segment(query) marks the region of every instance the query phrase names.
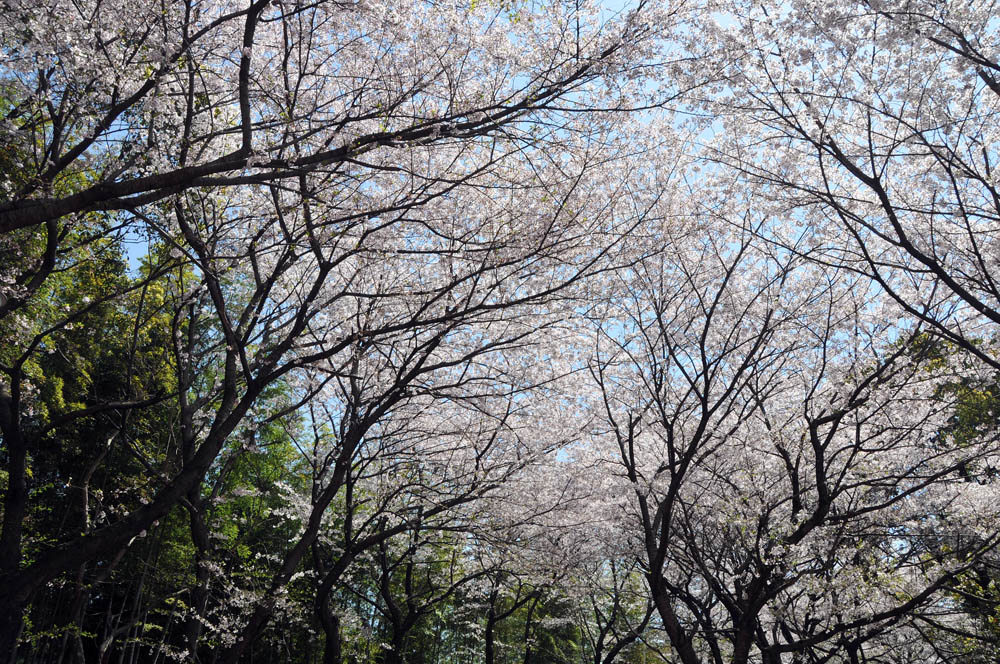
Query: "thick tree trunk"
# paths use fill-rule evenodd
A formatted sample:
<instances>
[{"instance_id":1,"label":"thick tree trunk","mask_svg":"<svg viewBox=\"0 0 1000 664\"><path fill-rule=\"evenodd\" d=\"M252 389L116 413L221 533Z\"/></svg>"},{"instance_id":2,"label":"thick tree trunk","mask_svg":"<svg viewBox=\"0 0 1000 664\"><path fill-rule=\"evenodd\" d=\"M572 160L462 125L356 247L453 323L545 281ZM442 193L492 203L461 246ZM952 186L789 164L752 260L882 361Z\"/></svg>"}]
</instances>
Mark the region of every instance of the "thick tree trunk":
<instances>
[{"instance_id":1,"label":"thick tree trunk","mask_svg":"<svg viewBox=\"0 0 1000 664\"><path fill-rule=\"evenodd\" d=\"M491 599L491 603L487 618L485 630L484 664L495 664L495 639L496 615L494 605L496 598L495 594Z\"/></svg>"},{"instance_id":2,"label":"thick tree trunk","mask_svg":"<svg viewBox=\"0 0 1000 664\"><path fill-rule=\"evenodd\" d=\"M27 456L26 442L22 434L17 410L16 397L8 393L4 386L0 384L0 430L2 434L7 457L7 489L3 498L3 520L0 529L0 577L12 577L18 573L21 561L21 546L24 514L27 504L26 462ZM0 597L0 662L14 661L14 652L22 627L22 619L28 598L6 594Z\"/></svg>"},{"instance_id":3,"label":"thick tree trunk","mask_svg":"<svg viewBox=\"0 0 1000 664\"><path fill-rule=\"evenodd\" d=\"M323 664L340 664L341 658L340 617L334 613L328 602L323 601L318 611L322 627L324 631L325 642L323 656Z\"/></svg>"},{"instance_id":4,"label":"thick tree trunk","mask_svg":"<svg viewBox=\"0 0 1000 664\"><path fill-rule=\"evenodd\" d=\"M671 644L680 658L681 664L702 664L689 638L674 612L669 592L654 575L647 577L649 587L653 596L654 603L662 621L664 630L667 634Z\"/></svg>"},{"instance_id":5,"label":"thick tree trunk","mask_svg":"<svg viewBox=\"0 0 1000 664\"><path fill-rule=\"evenodd\" d=\"M744 625L740 625L737 629L736 638L734 642L732 658L731 660L732 664L748 664L750 651L753 643L753 633Z\"/></svg>"},{"instance_id":6,"label":"thick tree trunk","mask_svg":"<svg viewBox=\"0 0 1000 664\"><path fill-rule=\"evenodd\" d=\"M404 652L405 648L405 634L399 635L394 632L392 642L390 647L385 653L384 664L405 664Z\"/></svg>"},{"instance_id":7,"label":"thick tree trunk","mask_svg":"<svg viewBox=\"0 0 1000 664\"><path fill-rule=\"evenodd\" d=\"M188 652L188 661L200 663L199 646L203 630L202 619L206 611L209 597L210 574L205 564L209 559L209 548L210 544L209 531L202 512L202 502L199 490L196 486L189 495L189 507L191 535L195 550L194 562L195 582L191 589L190 602L191 615L187 618L184 627L185 640Z\"/></svg>"},{"instance_id":8,"label":"thick tree trunk","mask_svg":"<svg viewBox=\"0 0 1000 664\"><path fill-rule=\"evenodd\" d=\"M314 603L314 609L324 633L323 664L340 664L341 657L340 618L334 611L330 603L330 596L335 578L331 579L332 571L328 569L324 559L322 548L317 541L312 544L313 562L316 571L322 581L317 587ZM335 565L337 569L342 569L342 565Z\"/></svg>"}]
</instances>

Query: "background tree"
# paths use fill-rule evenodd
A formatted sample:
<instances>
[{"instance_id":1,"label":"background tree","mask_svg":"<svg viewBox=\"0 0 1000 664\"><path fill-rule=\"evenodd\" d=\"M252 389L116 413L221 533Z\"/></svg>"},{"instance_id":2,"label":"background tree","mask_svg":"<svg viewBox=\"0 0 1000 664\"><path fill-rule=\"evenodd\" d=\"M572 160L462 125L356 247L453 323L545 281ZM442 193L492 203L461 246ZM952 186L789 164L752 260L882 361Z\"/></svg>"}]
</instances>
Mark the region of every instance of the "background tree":
<instances>
[{"instance_id":1,"label":"background tree","mask_svg":"<svg viewBox=\"0 0 1000 664\"><path fill-rule=\"evenodd\" d=\"M651 596L677 659L683 662L779 662L785 654L812 658L859 657L885 634L939 611L949 585L997 544L988 491L962 480L962 467L993 457L996 441L990 436L970 440L968 446L944 448L932 443L954 407L939 390L955 375L956 367L926 354L920 343L898 323L886 320L883 310L849 271L826 271L789 253L776 253L746 220L729 222L713 207L719 225L707 235L676 234L665 242L665 253L622 275L622 286L596 314L599 321L594 376L607 417L607 463L633 496L624 509L636 532ZM922 534L930 527L943 535L955 518L982 535L975 546L929 552Z\"/></svg>"}]
</instances>

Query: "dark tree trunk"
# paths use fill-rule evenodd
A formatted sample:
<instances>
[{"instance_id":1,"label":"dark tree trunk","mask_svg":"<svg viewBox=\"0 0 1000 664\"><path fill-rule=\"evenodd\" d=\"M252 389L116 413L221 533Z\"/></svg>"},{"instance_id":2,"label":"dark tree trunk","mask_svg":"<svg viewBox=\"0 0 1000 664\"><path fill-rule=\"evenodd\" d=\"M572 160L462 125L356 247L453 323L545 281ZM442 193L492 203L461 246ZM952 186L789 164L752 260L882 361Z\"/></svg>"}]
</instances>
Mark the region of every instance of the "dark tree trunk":
<instances>
[{"instance_id":1,"label":"dark tree trunk","mask_svg":"<svg viewBox=\"0 0 1000 664\"><path fill-rule=\"evenodd\" d=\"M210 574L205 564L209 559L209 549L210 543L209 532L202 509L200 490L197 486L189 495L189 508L191 536L195 549L194 564L195 582L191 589L190 606L192 613L185 622L184 630L189 662L201 662L199 655L199 645L203 631L202 619L206 611L209 597Z\"/></svg>"},{"instance_id":2,"label":"dark tree trunk","mask_svg":"<svg viewBox=\"0 0 1000 664\"><path fill-rule=\"evenodd\" d=\"M492 598L487 618L485 633L484 664L495 664L495 629L497 620L494 605L496 598L495 592Z\"/></svg>"},{"instance_id":3,"label":"dark tree trunk","mask_svg":"<svg viewBox=\"0 0 1000 664\"><path fill-rule=\"evenodd\" d=\"M333 612L327 601L324 601L319 608L320 620L324 632L325 642L323 657L323 664L340 664L341 660L340 617Z\"/></svg>"},{"instance_id":4,"label":"dark tree trunk","mask_svg":"<svg viewBox=\"0 0 1000 664\"><path fill-rule=\"evenodd\" d=\"M0 577L17 576L21 561L21 549L24 515L27 504L27 491L26 472L27 446L20 427L16 390L12 396L0 385L0 426L7 458L7 488L3 500L3 520L0 529ZM9 594L0 597L0 662L14 661L16 643L22 628L23 614L27 604L27 597L17 597Z\"/></svg>"}]
</instances>

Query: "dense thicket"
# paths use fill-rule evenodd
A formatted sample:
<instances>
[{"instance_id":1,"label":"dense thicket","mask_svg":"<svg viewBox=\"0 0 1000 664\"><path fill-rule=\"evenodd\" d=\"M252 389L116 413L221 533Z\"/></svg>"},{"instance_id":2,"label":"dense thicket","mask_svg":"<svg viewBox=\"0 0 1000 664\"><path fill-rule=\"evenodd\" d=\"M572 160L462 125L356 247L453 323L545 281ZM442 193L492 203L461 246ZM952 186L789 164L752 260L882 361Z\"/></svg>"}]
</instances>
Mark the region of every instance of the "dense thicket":
<instances>
[{"instance_id":1,"label":"dense thicket","mask_svg":"<svg viewBox=\"0 0 1000 664\"><path fill-rule=\"evenodd\" d=\"M677 2L597 3L164 0L6 1L0 17L0 662L584 663L993 662L1000 637L998 443L1000 193L997 189L1000 29L992 2Z\"/></svg>"}]
</instances>

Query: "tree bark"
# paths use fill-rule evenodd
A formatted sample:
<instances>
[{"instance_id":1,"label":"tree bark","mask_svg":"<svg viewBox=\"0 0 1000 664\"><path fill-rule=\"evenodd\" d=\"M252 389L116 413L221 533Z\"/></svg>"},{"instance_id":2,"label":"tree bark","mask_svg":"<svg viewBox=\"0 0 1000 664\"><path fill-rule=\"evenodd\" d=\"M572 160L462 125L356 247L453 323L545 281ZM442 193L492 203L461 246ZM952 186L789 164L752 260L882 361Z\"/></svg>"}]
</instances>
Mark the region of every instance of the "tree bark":
<instances>
[{"instance_id":1,"label":"tree bark","mask_svg":"<svg viewBox=\"0 0 1000 664\"><path fill-rule=\"evenodd\" d=\"M203 504L199 488L195 487L189 494L189 508L191 536L195 548L194 563L195 582L191 588L190 601L190 613L184 625L185 640L188 652L188 661L193 662L200 662L199 645L203 631L203 618L208 607L210 574L205 564L210 560L209 550L210 544L209 532L202 510Z\"/></svg>"},{"instance_id":2,"label":"tree bark","mask_svg":"<svg viewBox=\"0 0 1000 664\"><path fill-rule=\"evenodd\" d=\"M20 570L23 521L27 503L26 460L27 456L27 445L20 426L16 389L14 394L9 393L4 385L0 385L0 432L3 436L7 457L8 486L3 501L3 520L0 532L0 578L15 577ZM15 646L22 628L22 618L29 596L16 596L7 592L0 600L0 662L3 655L9 653L13 662Z\"/></svg>"}]
</instances>

